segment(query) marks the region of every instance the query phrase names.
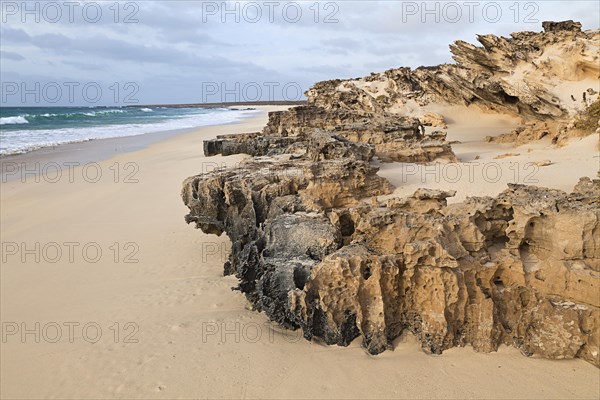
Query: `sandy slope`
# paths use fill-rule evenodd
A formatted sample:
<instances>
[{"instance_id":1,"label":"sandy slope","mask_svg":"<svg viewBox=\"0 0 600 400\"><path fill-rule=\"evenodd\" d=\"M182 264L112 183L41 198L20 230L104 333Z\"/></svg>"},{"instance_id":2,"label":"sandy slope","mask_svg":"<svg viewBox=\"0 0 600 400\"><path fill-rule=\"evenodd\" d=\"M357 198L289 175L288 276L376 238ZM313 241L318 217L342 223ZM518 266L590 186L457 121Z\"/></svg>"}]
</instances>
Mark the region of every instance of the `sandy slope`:
<instances>
[{"instance_id":1,"label":"sandy slope","mask_svg":"<svg viewBox=\"0 0 600 400\"><path fill-rule=\"evenodd\" d=\"M486 143L483 139L487 136L495 136L508 132L519 125L519 120L501 115L479 113L476 109L459 106L451 107L430 107L431 110L446 116L448 141L459 141L451 145L460 162L448 164L422 165L398 163L382 164L379 174L390 180L397 188L393 195L410 195L418 188L422 187L457 190L456 196L448 202L462 201L468 196L494 196L506 189L508 183L516 183L550 187L570 192L581 177L586 176L595 179L600 168L600 154L598 150L598 135L591 135L582 139L574 139L567 145L561 148L553 147L548 139L516 147L509 144ZM549 166L537 166L533 164L542 161L551 161ZM429 126L428 130L440 130Z\"/></svg>"},{"instance_id":2,"label":"sandy slope","mask_svg":"<svg viewBox=\"0 0 600 400\"><path fill-rule=\"evenodd\" d=\"M516 349L503 348L496 354L477 354L469 348L448 350L441 356L427 356L410 339L396 343L396 349L371 358L355 343L349 348L329 347L301 340L297 333L285 333L268 323L265 316L247 309L242 294L230 291L236 279L220 276L227 249L227 239L206 235L183 222L186 209L178 196L183 178L223 164L232 165L244 156L203 158L201 141L221 133L259 130L266 121L266 114L241 124L200 129L100 163L103 176L97 183L86 182L76 168L72 184L66 175L56 183L12 181L1 185L2 243L24 243L32 249L37 241L46 252L37 263L32 254L2 254L6 258L1 267L1 317L4 334L22 322L30 329L40 322L40 343L35 343L35 335L4 335L1 345L1 398L302 398L541 398L598 398L600 388L598 369L580 360L552 361L522 357ZM458 155L467 160L474 153L490 158L498 152L474 141L472 150L464 137L464 144L456 146ZM85 259L81 250L84 244L95 243L103 252L99 262L90 262L96 255L90 250ZM126 162L138 166L137 183L124 183ZM560 153L544 149L534 156L558 161ZM65 242L79 242L71 263ZM565 174L573 184L582 173L570 167ZM96 330L92 324L82 336L85 323L96 323L103 331L95 344ZM56 255L53 241L64 251L58 262L50 262ZM385 176L395 179L392 166L385 166ZM138 245L139 251L130 258L137 264L123 261ZM73 341L69 340L68 322L73 322ZM121 249L115 263L113 242ZM53 344L57 325L63 333ZM114 178L115 161L119 163L117 184ZM497 187L473 190L496 192Z\"/></svg>"}]
</instances>

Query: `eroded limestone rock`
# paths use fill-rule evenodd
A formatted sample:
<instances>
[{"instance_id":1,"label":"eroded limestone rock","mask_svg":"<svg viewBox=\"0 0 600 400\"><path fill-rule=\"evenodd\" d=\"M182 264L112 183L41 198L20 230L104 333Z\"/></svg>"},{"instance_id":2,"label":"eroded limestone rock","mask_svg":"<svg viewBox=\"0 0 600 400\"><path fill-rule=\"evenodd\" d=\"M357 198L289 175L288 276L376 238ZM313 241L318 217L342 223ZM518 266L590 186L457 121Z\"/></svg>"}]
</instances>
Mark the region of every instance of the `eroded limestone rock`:
<instances>
[{"instance_id":1,"label":"eroded limestone rock","mask_svg":"<svg viewBox=\"0 0 600 400\"><path fill-rule=\"evenodd\" d=\"M376 175L377 170L368 163L373 154L371 147L322 132L305 143L305 152L293 159L291 154L254 158L231 170L218 170L185 180L182 196L191 213L185 218L207 233L227 233L234 245L224 272L236 274L240 281L239 287L257 308L285 327L302 329L306 338L318 338L330 344L346 345L360 335L364 346L372 355L384 351L396 337L406 331L413 332L427 352L437 353L454 346L470 345L478 351L495 351L501 343L518 347L524 354L555 358L581 357L599 366L600 298L600 240L600 180L582 179L572 193L514 184L496 198L471 198L463 203L447 205L445 200L455 192L420 189L412 196L377 202L375 197L390 192L391 184ZM360 199L373 198L371 204Z\"/></svg>"},{"instance_id":2,"label":"eroded limestone rock","mask_svg":"<svg viewBox=\"0 0 600 400\"><path fill-rule=\"evenodd\" d=\"M519 93L505 77L526 63L560 62L542 58L548 48L580 54L579 65L586 65L590 41L597 40L597 32L581 32L576 23L545 24L546 33L521 32L509 39L481 35L482 48L458 42L452 49L459 64L429 68L392 70L359 80L320 82L309 91L309 105L271 114L262 134L227 135L205 143L206 155L244 153L255 156L232 169L221 169L186 179L181 194L190 211L185 220L208 234L228 234L233 248L224 269L239 279L239 288L256 308L289 329L302 329L306 339L318 338L329 344L347 345L359 336L368 352L375 355L389 348L394 339L408 331L416 336L425 351L438 354L449 347L470 345L479 352L495 351L501 343L519 348L524 354L556 359L579 357L600 367L600 181L583 177L572 192L512 184L497 197L472 197L461 203L448 205L446 199L455 192L419 188L412 196L378 201L377 196L391 193L391 184L379 176L371 162L374 156L389 160L421 162L454 157L442 131L426 133L420 120L396 112L406 99L424 104L436 98L449 102L477 103L522 115L542 129L552 130L552 121L568 117L572 111L553 99L546 87Z\"/></svg>"}]
</instances>

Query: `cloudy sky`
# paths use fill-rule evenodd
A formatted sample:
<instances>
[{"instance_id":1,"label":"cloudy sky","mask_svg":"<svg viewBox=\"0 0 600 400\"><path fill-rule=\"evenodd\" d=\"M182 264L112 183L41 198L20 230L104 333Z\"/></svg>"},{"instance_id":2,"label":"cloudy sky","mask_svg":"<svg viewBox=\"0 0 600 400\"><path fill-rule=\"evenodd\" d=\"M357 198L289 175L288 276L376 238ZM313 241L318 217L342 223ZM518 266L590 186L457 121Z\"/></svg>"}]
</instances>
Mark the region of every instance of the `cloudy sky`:
<instances>
[{"instance_id":1,"label":"cloudy sky","mask_svg":"<svg viewBox=\"0 0 600 400\"><path fill-rule=\"evenodd\" d=\"M600 9L598 1L473 1L467 2L379 1L145 1L88 1L78 2L56 1L3 1L1 5L0 44L0 78L2 82L1 106L146 104L265 100L274 99L301 99L301 93L318 80L356 77L395 67L429 65L452 61L447 47L456 38L474 43L477 32L503 35L520 30L541 31L541 21L573 19L582 22L584 29L598 29Z\"/></svg>"}]
</instances>

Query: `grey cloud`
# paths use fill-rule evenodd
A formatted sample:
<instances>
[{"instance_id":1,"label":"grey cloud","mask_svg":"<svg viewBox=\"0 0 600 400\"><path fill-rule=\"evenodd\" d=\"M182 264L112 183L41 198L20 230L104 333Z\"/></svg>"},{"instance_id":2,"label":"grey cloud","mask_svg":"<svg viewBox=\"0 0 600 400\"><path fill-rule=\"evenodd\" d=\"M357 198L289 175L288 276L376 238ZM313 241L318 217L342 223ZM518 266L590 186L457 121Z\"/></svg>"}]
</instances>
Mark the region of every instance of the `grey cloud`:
<instances>
[{"instance_id":1,"label":"grey cloud","mask_svg":"<svg viewBox=\"0 0 600 400\"><path fill-rule=\"evenodd\" d=\"M100 63L95 63L76 61L63 61L64 64L69 65L82 70L106 71L107 66L100 65Z\"/></svg>"},{"instance_id":2,"label":"grey cloud","mask_svg":"<svg viewBox=\"0 0 600 400\"><path fill-rule=\"evenodd\" d=\"M237 69L249 69L257 71L268 72L249 62L236 62L220 56L203 56L195 53L178 50L172 47L162 47L139 45L102 36L98 36L91 38L81 38L73 39L61 34L52 33L29 37L30 43L47 52L53 52L58 55L71 54L83 54L87 57L94 56L120 61L129 61L139 63L153 63L183 66L225 71L229 71Z\"/></svg>"},{"instance_id":3,"label":"grey cloud","mask_svg":"<svg viewBox=\"0 0 600 400\"><path fill-rule=\"evenodd\" d=\"M492 33L507 36L512 32L522 30L541 31L541 20L577 19L582 21L585 29L598 28L599 3L583 1L559 2L520 2L521 13L516 24L512 15L506 12L498 23L488 23L479 16L473 24L465 18L455 23L446 21L422 23L419 16L403 19L401 6L409 1L334 1L339 8L335 16L340 22L331 24L324 23L326 2L319 2L319 21L315 23L311 9L315 2L300 2L304 15L299 23L290 23L281 17L281 4L274 23L269 23L265 15L257 25L243 21L222 23L218 16L211 16L206 23L202 17L202 3L198 1L133 1L140 7L135 17L140 21L133 24L114 23L110 7L114 2L102 3L106 17L94 25L80 19L73 23L62 21L56 24L24 24L15 19L0 27L3 63L0 78L19 76L28 81L43 72L49 80L69 79L138 82L147 101L162 102L197 101L202 82L225 82L229 85L239 82L299 82L304 89L319 80L356 77L394 67L428 65L451 61L448 45L457 38L476 44L476 33ZM537 3L536 23L523 23L525 3ZM514 3L497 1L505 11ZM413 1L420 6L423 1Z\"/></svg>"},{"instance_id":4,"label":"grey cloud","mask_svg":"<svg viewBox=\"0 0 600 400\"><path fill-rule=\"evenodd\" d=\"M25 57L17 53L8 51L1 50L0 53L0 58L8 59L16 61L20 61L25 60Z\"/></svg>"},{"instance_id":5,"label":"grey cloud","mask_svg":"<svg viewBox=\"0 0 600 400\"><path fill-rule=\"evenodd\" d=\"M16 28L12 28L8 26L2 26L0 29L0 41L5 43L5 44L26 43L30 42L31 38L24 30Z\"/></svg>"}]
</instances>

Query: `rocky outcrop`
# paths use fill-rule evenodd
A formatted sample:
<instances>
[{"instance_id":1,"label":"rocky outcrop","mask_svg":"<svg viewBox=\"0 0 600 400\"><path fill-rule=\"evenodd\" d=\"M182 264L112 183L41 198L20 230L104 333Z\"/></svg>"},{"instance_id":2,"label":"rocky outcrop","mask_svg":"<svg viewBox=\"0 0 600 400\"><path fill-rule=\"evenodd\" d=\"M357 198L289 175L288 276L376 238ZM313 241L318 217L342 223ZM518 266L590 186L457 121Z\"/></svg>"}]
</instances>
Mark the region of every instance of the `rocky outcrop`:
<instances>
[{"instance_id":1,"label":"rocky outcrop","mask_svg":"<svg viewBox=\"0 0 600 400\"><path fill-rule=\"evenodd\" d=\"M581 24L571 21L543 23L544 32L519 32L511 34L508 38L491 35L477 35L480 46L457 40L450 48L456 64L446 64L433 67L397 68L358 79L335 80L318 83L307 92L308 103L323 107L340 103L340 108L352 110L368 110L373 112L401 116L410 116L427 120L430 104L476 106L486 112L506 114L522 118L524 130L536 132L520 136L513 133L499 140L507 141L519 139L520 143L548 135L558 144L563 143L571 136L581 136L581 131L574 129L573 122L574 118L598 99L598 81L600 77L600 30L581 31ZM546 125L542 132L531 125Z\"/></svg>"},{"instance_id":2,"label":"rocky outcrop","mask_svg":"<svg viewBox=\"0 0 600 400\"><path fill-rule=\"evenodd\" d=\"M593 134L600 134L600 100L597 100L586 108L576 114L566 122L561 124L556 121L539 121L528 123L508 133L493 137L491 136L485 137L486 141L494 143L512 143L520 145L547 137L551 138L552 144L562 145L567 144L570 139L587 136Z\"/></svg>"},{"instance_id":3,"label":"rocky outcrop","mask_svg":"<svg viewBox=\"0 0 600 400\"><path fill-rule=\"evenodd\" d=\"M373 149L367 145L354 143L330 134L318 133L306 143L307 151L299 157L288 154L271 157L259 157L242 163L235 169L225 169L190 178L184 182L182 196L190 211L185 221L192 222L205 232L219 235L225 231L233 243L231 256L225 266L225 274L235 274L240 280L240 288L257 307L266 311L271 318L288 327L298 327L286 305L288 291L304 284L312 267L342 245L342 233L324 214L322 210L355 205L364 197L391 193L391 185L384 179L376 175L377 170L368 163L373 156Z\"/></svg>"},{"instance_id":4,"label":"rocky outcrop","mask_svg":"<svg viewBox=\"0 0 600 400\"><path fill-rule=\"evenodd\" d=\"M323 81L316 84L306 92L307 104L284 111L270 113L268 123L262 133L254 133L241 137L223 136L208 144L208 155L239 148L245 151L260 150L259 154L269 154L270 149L279 148L277 141L292 144L297 138L309 135L315 129L333 132L352 141L373 144L378 157L383 161L424 162L439 159L455 161L455 157L443 131L426 130L426 126L446 129L444 116L428 109L430 105L460 105L478 108L485 112L500 113L522 118L522 127L488 141L520 144L548 137L556 144L565 144L569 138L587 135L599 128L597 118L593 122L593 127L585 129L577 128L577 120L599 99L598 84L600 77L600 30L581 31L581 24L571 21L543 23L544 32L516 32L508 38L491 35L477 35L481 47L459 40L449 47L457 64L445 64L433 67L399 68L357 79Z\"/></svg>"},{"instance_id":5,"label":"rocky outcrop","mask_svg":"<svg viewBox=\"0 0 600 400\"><path fill-rule=\"evenodd\" d=\"M285 145L293 145L298 148L297 142L305 141L317 131L328 131L353 142L370 144L381 161L426 162L441 159L456 161L456 157L452 151L449 143L445 141L446 133L439 131L426 133L422 123L416 118L395 116L390 114L355 110L345 110L308 105L296 107L289 110L269 113L269 121L262 133L253 133L241 135L224 135L205 143L205 155L219 154L226 155L240 152L252 155L273 155L287 150Z\"/></svg>"},{"instance_id":6,"label":"rocky outcrop","mask_svg":"<svg viewBox=\"0 0 600 400\"><path fill-rule=\"evenodd\" d=\"M221 136L204 144L205 155L244 153L254 156L231 169L221 169L186 179L181 196L190 211L185 220L208 234L227 234L233 246L224 271L239 278L239 288L255 307L286 328L302 330L305 337L343 346L360 337L367 352L377 354L391 347L394 340L407 331L416 336L425 351L438 354L451 347L471 345L476 351L491 352L504 343L518 348L525 354L555 359L580 357L600 367L600 181L582 178L572 193L530 186L512 185L497 197L473 197L462 203L448 205L446 199L455 192L419 189L411 197L379 199L394 189L388 181L378 176L373 157L393 161L425 162L454 157L442 131L427 132L423 126L443 128L444 117L434 113L411 117L401 116L394 107L407 99L425 104L433 93L448 101L479 103L524 115L543 129L571 112L548 98L543 90L523 99L494 79L547 51L541 44L555 45L570 37L575 48L589 37L573 23L545 24L546 33L514 33L512 39L483 37L484 50L457 43L458 65L415 70L401 69L356 81L319 82L309 93L308 105L270 114L268 124L261 133ZM383 89L380 76L388 77Z\"/></svg>"},{"instance_id":7,"label":"rocky outcrop","mask_svg":"<svg viewBox=\"0 0 600 400\"><path fill-rule=\"evenodd\" d=\"M304 289L291 292L291 303L306 337L320 336L328 343L346 344L349 331L362 334L363 343L369 352L376 354L386 349L391 341L405 330L413 332L427 352L440 353L448 347L470 345L477 351L494 351L500 343L517 347L525 354L554 358L581 357L598 365L600 248L597 241L600 213L598 209L600 182L582 182L591 190L587 193L575 192L570 195L558 191L514 185L497 198L472 198L465 203L449 207L444 204L447 193L432 192L418 193L407 199L396 199L376 207L360 207L333 211L350 219L355 228L348 245L330 255L313 268ZM350 320L356 323L347 329Z\"/></svg>"},{"instance_id":8,"label":"rocky outcrop","mask_svg":"<svg viewBox=\"0 0 600 400\"><path fill-rule=\"evenodd\" d=\"M555 358L581 357L598 365L600 322L600 242L597 238L600 230L600 181L582 180L571 194L549 189L514 185L496 198L471 198L464 203L448 206L445 199L454 193L420 189L412 197L377 201L376 196L389 193L391 187L368 162L374 154L372 147L321 131L303 144L305 151L302 155L282 154L245 161L235 169L221 169L185 180L182 196L191 213L185 219L207 233L227 233L234 246L224 272L239 277L240 287L254 306L285 327L303 329L306 339L318 338L330 344L346 345L360 335L364 346L372 355L382 352L403 332L413 332L427 352L440 353L449 347L469 345L479 351L494 351L501 343L518 347L524 354Z\"/></svg>"}]
</instances>

